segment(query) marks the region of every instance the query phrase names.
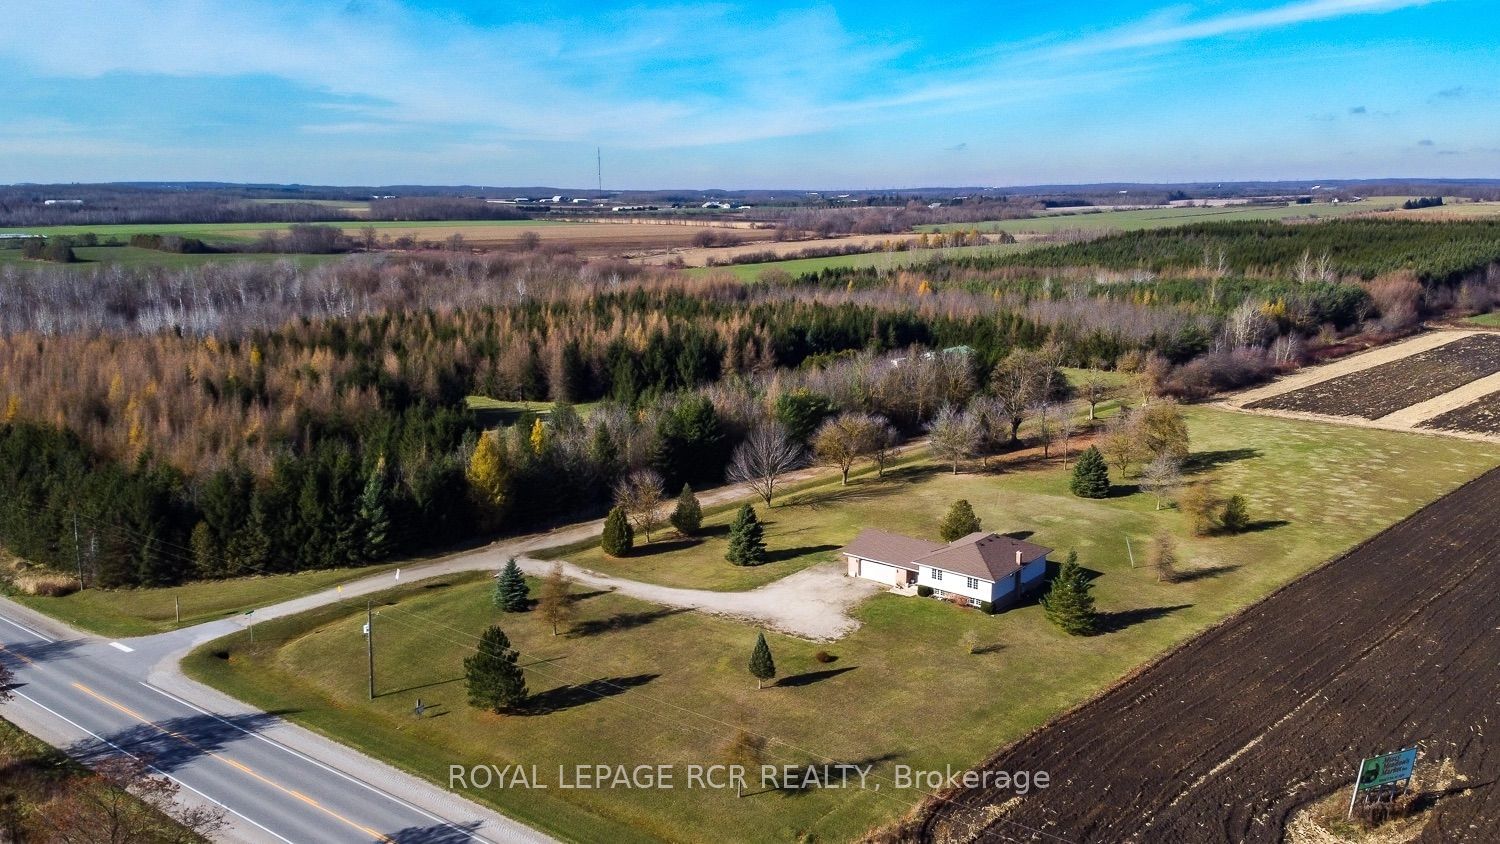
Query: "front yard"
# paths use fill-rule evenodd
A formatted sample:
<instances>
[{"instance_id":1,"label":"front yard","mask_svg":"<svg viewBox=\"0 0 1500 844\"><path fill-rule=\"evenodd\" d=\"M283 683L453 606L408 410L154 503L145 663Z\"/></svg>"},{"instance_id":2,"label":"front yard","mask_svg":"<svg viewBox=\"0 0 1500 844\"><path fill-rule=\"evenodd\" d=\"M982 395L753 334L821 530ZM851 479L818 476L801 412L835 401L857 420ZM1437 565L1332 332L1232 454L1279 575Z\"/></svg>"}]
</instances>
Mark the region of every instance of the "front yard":
<instances>
[{"instance_id":1,"label":"front yard","mask_svg":"<svg viewBox=\"0 0 1500 844\"><path fill-rule=\"evenodd\" d=\"M1072 497L1061 466L955 476L920 462L878 479L808 488L767 512L769 549L785 558L760 569L735 569L723 560L723 535L615 561L591 550L567 558L612 574L686 586L735 588L826 560L863 525L928 537L953 498L968 497L988 531L1032 531L1029 540L1078 555L1098 575L1095 591L1107 632L1091 638L1069 638L1048 624L1034 603L992 617L932 600L880 594L856 610L862 628L832 646L768 634L782 681L760 692L746 669L756 630L739 622L658 607L611 593L583 594L573 633L555 637L537 614L501 615L489 601L489 578L476 574L393 591L377 620L380 698L366 701L361 612L335 607L259 626L256 649L242 635L203 647L187 663L190 674L445 785L449 765L535 763L544 789L470 791L472 796L570 840L720 840L729 829L737 841L848 840L903 813L923 795L892 782L898 764L918 769L965 768L1210 625L1500 462L1500 448L1475 442L1195 409L1188 411L1196 472L1248 497L1255 529L1239 536L1190 539L1180 515L1129 489L1099 502ZM557 765L713 764L737 726L772 737L768 764L839 762L874 766L868 789L770 790L737 799L731 791L686 788L563 790L557 784ZM495 716L466 706L461 667L480 631L500 623L518 650L538 706L533 715ZM1144 566L1133 567L1124 538L1131 537L1138 559L1151 535L1163 527L1177 534L1187 581L1166 585ZM419 719L411 711L418 696L431 708ZM816 662L820 649L837 660Z\"/></svg>"}]
</instances>

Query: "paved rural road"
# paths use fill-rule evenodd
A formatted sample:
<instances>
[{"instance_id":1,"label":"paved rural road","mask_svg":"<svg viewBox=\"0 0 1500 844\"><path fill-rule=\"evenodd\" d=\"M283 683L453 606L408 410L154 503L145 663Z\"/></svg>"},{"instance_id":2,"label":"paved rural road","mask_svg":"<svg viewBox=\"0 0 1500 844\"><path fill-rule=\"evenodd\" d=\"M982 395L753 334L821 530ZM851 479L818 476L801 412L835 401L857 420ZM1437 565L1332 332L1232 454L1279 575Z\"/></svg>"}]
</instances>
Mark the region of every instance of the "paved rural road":
<instances>
[{"instance_id":1,"label":"paved rural road","mask_svg":"<svg viewBox=\"0 0 1500 844\"><path fill-rule=\"evenodd\" d=\"M229 825L219 838L249 844L319 844L341 842L543 842L550 837L431 784L191 680L180 672L179 662L192 648L250 625L391 588L396 575L386 573L254 611L253 617L236 616L161 634L113 642L81 633L0 597L0 656L16 670L15 701L0 706L0 714L34 735L81 758L123 752L144 757L181 786L181 800L199 805L215 804L226 810ZM747 618L811 638L834 638L854 629L846 610L877 586L840 577L836 571L813 569L749 592L729 593L669 588L619 579L568 566L578 581L661 603ZM496 569L509 558L598 536L601 520L499 543L439 560L403 567L401 583L467 571ZM729 485L699 495L705 506L745 497L746 489ZM538 572L551 564L526 558L524 567ZM804 480L818 470L796 472L788 481Z\"/></svg>"}]
</instances>

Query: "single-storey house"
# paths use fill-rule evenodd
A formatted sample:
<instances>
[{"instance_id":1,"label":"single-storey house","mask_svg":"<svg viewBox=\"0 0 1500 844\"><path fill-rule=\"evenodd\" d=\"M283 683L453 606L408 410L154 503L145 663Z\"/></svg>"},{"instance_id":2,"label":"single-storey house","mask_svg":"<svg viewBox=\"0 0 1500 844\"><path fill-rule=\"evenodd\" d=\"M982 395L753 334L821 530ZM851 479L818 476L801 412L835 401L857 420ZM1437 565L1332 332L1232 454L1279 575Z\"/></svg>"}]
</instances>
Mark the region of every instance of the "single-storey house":
<instances>
[{"instance_id":1,"label":"single-storey house","mask_svg":"<svg viewBox=\"0 0 1500 844\"><path fill-rule=\"evenodd\" d=\"M840 552L846 557L849 576L866 578L890 585L900 590L930 590L938 598L963 597L972 605L994 610L1013 603L1040 585L1046 570L1046 559L1051 549L994 533L975 532L947 544L866 528Z\"/></svg>"}]
</instances>

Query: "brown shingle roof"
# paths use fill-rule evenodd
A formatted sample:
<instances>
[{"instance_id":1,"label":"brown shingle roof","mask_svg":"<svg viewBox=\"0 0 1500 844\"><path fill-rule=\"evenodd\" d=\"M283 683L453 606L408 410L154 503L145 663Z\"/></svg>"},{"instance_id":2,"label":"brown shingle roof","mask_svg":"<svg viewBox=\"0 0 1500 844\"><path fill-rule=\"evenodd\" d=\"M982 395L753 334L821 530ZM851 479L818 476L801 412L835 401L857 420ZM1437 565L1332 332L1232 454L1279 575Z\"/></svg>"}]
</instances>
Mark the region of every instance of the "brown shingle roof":
<instances>
[{"instance_id":1,"label":"brown shingle roof","mask_svg":"<svg viewBox=\"0 0 1500 844\"><path fill-rule=\"evenodd\" d=\"M994 582L1011 575L1025 564L1049 554L1052 549L993 533L975 532L914 560L916 564L945 570Z\"/></svg>"},{"instance_id":2,"label":"brown shingle roof","mask_svg":"<svg viewBox=\"0 0 1500 844\"><path fill-rule=\"evenodd\" d=\"M843 549L842 553L915 571L915 560L945 547L942 543L933 542L868 528L863 530Z\"/></svg>"}]
</instances>

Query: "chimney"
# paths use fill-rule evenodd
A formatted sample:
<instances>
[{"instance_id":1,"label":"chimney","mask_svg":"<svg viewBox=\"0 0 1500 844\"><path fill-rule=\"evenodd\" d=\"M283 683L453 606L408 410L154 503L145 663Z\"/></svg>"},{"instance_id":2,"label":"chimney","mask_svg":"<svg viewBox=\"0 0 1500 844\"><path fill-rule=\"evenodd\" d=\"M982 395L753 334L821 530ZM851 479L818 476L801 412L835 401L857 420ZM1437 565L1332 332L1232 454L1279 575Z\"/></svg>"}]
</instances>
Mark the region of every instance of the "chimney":
<instances>
[{"instance_id":1,"label":"chimney","mask_svg":"<svg viewBox=\"0 0 1500 844\"><path fill-rule=\"evenodd\" d=\"M1016 552L1016 563L1019 567L1023 565L1023 556L1022 551L1018 549Z\"/></svg>"}]
</instances>

